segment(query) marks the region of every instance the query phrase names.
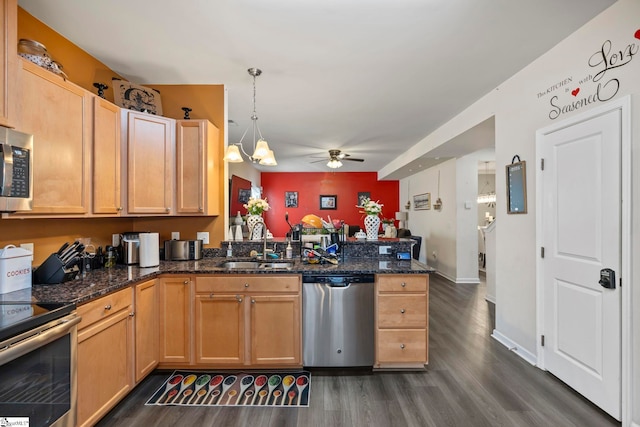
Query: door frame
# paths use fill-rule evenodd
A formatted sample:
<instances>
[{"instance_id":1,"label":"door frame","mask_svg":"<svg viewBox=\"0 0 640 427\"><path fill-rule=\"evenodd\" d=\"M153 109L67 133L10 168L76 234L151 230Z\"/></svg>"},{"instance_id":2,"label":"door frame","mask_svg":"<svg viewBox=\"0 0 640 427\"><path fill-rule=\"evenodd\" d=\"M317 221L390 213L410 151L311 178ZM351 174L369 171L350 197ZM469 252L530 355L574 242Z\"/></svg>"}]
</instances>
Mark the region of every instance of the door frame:
<instances>
[{"instance_id":1,"label":"door frame","mask_svg":"<svg viewBox=\"0 0 640 427\"><path fill-rule=\"evenodd\" d=\"M631 315L632 291L633 282L632 278L631 227L632 216L631 169L632 162L631 147L631 95L627 95L616 100L581 113L559 122L536 131L536 272L536 317L537 365L541 370L546 370L541 337L544 333L544 279L543 274L544 268L539 249L543 246L543 215L542 202L543 180L541 166L543 137L548 134L574 125L616 110L621 110L621 247L621 269L619 276L622 281L621 292L621 411L623 426L630 425L632 413L632 383L631 379L632 369L632 319Z\"/></svg>"}]
</instances>

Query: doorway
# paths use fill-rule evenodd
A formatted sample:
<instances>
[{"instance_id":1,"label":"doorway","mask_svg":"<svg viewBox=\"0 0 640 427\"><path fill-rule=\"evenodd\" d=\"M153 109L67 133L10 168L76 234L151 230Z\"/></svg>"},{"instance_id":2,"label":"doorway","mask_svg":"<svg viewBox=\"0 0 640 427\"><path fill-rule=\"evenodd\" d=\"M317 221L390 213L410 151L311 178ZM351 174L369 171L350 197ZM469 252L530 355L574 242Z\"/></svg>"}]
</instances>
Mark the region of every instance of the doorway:
<instances>
[{"instance_id":1,"label":"doorway","mask_svg":"<svg viewBox=\"0 0 640 427\"><path fill-rule=\"evenodd\" d=\"M630 277L630 205L621 202L630 198L630 98L626 97L538 131L536 135L537 167L536 179L537 193L537 244L541 251L537 259L537 324L540 339L538 345L538 365L556 376L618 420L624 416L629 391L621 379L627 377L630 355L623 352L628 343L627 331L629 327L630 289L620 287L621 279Z\"/></svg>"}]
</instances>

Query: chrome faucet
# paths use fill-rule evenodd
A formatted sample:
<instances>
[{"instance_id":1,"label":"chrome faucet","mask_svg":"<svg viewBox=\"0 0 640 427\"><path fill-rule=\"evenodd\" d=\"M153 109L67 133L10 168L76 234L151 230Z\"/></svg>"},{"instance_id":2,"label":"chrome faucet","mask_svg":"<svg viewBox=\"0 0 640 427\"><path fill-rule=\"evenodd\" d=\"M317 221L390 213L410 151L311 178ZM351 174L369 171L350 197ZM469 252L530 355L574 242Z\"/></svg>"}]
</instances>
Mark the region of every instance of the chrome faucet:
<instances>
[{"instance_id":1,"label":"chrome faucet","mask_svg":"<svg viewBox=\"0 0 640 427\"><path fill-rule=\"evenodd\" d=\"M262 237L263 243L262 260L267 260L267 231L266 224L263 219L263 222L259 222L254 225L251 231L251 235L252 237L255 231L255 230L258 226L262 227L263 235Z\"/></svg>"}]
</instances>

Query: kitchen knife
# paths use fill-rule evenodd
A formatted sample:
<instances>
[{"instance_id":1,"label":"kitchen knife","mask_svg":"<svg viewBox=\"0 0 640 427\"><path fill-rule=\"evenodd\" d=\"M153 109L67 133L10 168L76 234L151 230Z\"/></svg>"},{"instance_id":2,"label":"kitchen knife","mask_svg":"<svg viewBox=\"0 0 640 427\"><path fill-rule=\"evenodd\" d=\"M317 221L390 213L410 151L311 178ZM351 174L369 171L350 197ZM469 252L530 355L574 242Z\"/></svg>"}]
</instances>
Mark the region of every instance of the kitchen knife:
<instances>
[{"instance_id":1,"label":"kitchen knife","mask_svg":"<svg viewBox=\"0 0 640 427\"><path fill-rule=\"evenodd\" d=\"M60 248L57 252L57 256L58 255L60 256L65 249L69 246L69 243L67 242L65 242Z\"/></svg>"},{"instance_id":2,"label":"kitchen knife","mask_svg":"<svg viewBox=\"0 0 640 427\"><path fill-rule=\"evenodd\" d=\"M75 247L80 243L79 241L75 241L75 242L66 248L60 256L61 260L62 259L67 257L69 253L72 253Z\"/></svg>"},{"instance_id":3,"label":"kitchen knife","mask_svg":"<svg viewBox=\"0 0 640 427\"><path fill-rule=\"evenodd\" d=\"M65 264L70 260L78 255L78 249L81 245L84 249L84 245L79 244L81 243L77 241L76 241L65 252L61 258L61 261Z\"/></svg>"}]
</instances>

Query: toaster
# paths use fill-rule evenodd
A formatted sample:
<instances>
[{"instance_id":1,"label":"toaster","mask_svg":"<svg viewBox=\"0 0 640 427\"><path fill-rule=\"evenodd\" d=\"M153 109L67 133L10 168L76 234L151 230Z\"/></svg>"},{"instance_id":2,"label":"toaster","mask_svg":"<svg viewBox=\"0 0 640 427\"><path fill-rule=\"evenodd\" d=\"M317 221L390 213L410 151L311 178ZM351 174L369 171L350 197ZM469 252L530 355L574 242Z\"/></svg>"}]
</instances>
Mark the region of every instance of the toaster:
<instances>
[{"instance_id":1,"label":"toaster","mask_svg":"<svg viewBox=\"0 0 640 427\"><path fill-rule=\"evenodd\" d=\"M164 258L169 261L184 260L198 260L202 258L202 240L166 240L164 243Z\"/></svg>"}]
</instances>

